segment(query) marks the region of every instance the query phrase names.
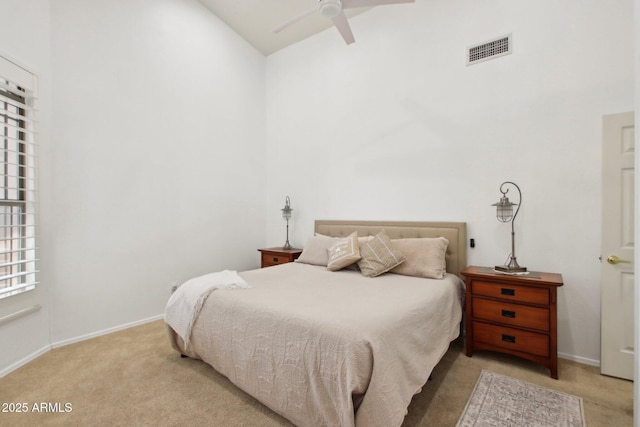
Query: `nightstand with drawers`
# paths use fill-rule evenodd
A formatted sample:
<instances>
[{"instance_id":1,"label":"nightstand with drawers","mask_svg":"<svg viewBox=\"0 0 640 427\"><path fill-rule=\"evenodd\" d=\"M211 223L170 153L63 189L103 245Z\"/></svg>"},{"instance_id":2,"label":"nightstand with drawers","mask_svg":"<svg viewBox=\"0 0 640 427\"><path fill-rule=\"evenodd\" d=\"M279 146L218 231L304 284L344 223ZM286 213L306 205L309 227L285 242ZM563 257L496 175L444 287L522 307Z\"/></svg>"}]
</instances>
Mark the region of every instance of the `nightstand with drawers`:
<instances>
[{"instance_id":1,"label":"nightstand with drawers","mask_svg":"<svg viewBox=\"0 0 640 427\"><path fill-rule=\"evenodd\" d=\"M550 369L551 377L557 379L557 288L563 285L562 276L554 273L530 272L525 275L514 275L495 272L492 268L471 266L460 272L466 279L466 355L471 356L475 350L487 350L511 354L537 363Z\"/></svg>"},{"instance_id":2,"label":"nightstand with drawers","mask_svg":"<svg viewBox=\"0 0 640 427\"><path fill-rule=\"evenodd\" d=\"M302 252L302 249L298 249L294 248L290 249L283 249L280 247L274 247L270 248L257 249L261 252L261 268L292 262L298 258Z\"/></svg>"}]
</instances>

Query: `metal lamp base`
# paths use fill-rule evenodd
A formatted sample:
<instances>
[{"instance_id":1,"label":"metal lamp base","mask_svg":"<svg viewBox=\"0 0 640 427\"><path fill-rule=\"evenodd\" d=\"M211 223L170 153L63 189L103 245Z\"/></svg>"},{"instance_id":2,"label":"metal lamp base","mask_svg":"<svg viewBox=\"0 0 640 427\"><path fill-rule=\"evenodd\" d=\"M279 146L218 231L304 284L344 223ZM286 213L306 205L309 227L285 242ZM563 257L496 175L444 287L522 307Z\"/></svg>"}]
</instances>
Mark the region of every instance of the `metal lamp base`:
<instances>
[{"instance_id":1,"label":"metal lamp base","mask_svg":"<svg viewBox=\"0 0 640 427\"><path fill-rule=\"evenodd\" d=\"M508 265L496 266L493 268L497 271L509 273L523 273L527 272L527 268L519 266L517 262L515 257L511 257L510 261Z\"/></svg>"}]
</instances>

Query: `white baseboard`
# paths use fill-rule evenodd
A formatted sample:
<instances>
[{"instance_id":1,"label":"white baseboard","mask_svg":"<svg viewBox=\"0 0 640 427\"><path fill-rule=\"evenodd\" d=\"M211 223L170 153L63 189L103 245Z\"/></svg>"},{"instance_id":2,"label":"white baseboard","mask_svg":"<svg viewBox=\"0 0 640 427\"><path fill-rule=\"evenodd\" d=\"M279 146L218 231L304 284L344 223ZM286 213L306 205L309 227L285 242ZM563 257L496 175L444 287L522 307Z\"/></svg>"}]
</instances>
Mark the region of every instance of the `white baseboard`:
<instances>
[{"instance_id":1,"label":"white baseboard","mask_svg":"<svg viewBox=\"0 0 640 427\"><path fill-rule=\"evenodd\" d=\"M156 316L125 324L84 335L77 337L56 342L44 347L8 366L0 370L0 378L1 378L32 361L51 350L57 348L72 344L100 336L115 332L158 320L163 319L164 315L162 314Z\"/></svg>"},{"instance_id":2,"label":"white baseboard","mask_svg":"<svg viewBox=\"0 0 640 427\"><path fill-rule=\"evenodd\" d=\"M600 367L600 360L596 360L582 357L569 354L562 353L558 353L558 357L560 358L569 360L588 365L593 366Z\"/></svg>"},{"instance_id":3,"label":"white baseboard","mask_svg":"<svg viewBox=\"0 0 640 427\"><path fill-rule=\"evenodd\" d=\"M57 348L72 344L105 335L122 330L137 326L148 323L154 321L162 319L164 315L158 315L149 318L117 326L94 332L77 337L64 340L52 343L52 348Z\"/></svg>"},{"instance_id":4,"label":"white baseboard","mask_svg":"<svg viewBox=\"0 0 640 427\"><path fill-rule=\"evenodd\" d=\"M23 366L39 357L52 349L51 345L48 345L21 359L1 370L0 371L0 379L17 369Z\"/></svg>"}]
</instances>

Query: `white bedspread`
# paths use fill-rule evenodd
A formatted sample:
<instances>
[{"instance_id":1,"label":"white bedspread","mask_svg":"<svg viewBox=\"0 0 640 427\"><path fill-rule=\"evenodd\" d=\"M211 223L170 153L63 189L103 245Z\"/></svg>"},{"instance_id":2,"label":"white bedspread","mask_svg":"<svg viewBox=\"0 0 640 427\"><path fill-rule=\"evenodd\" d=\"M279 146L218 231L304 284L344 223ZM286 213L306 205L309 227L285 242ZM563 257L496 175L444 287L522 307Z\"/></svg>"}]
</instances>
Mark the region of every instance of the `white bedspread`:
<instances>
[{"instance_id":1,"label":"white bedspread","mask_svg":"<svg viewBox=\"0 0 640 427\"><path fill-rule=\"evenodd\" d=\"M204 360L242 389L298 426L392 427L401 425L412 397L426 382L433 368L447 351L450 341L458 336L462 310L463 282L452 274L441 280L426 279L390 274L368 279L356 271L329 272L323 267L294 263L239 273L253 288L240 292L214 292L207 300L193 326L190 349L186 351L179 337L171 332L172 345L184 354Z\"/></svg>"},{"instance_id":2,"label":"white bedspread","mask_svg":"<svg viewBox=\"0 0 640 427\"><path fill-rule=\"evenodd\" d=\"M213 291L217 289L233 289L248 288L252 287L235 271L225 270L224 271L212 273L190 279L180 286L176 290L171 296L167 304L164 317L165 321L182 339L187 350L190 346L190 338L193 324L198 317L203 306L206 300Z\"/></svg>"}]
</instances>

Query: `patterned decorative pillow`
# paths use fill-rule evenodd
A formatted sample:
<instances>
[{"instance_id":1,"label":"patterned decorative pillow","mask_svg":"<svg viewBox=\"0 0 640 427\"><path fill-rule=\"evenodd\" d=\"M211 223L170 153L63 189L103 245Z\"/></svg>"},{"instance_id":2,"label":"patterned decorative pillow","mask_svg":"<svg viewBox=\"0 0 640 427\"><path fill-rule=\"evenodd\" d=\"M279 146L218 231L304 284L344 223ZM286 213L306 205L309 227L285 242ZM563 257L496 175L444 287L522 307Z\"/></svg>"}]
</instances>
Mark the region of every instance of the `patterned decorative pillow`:
<instances>
[{"instance_id":1,"label":"patterned decorative pillow","mask_svg":"<svg viewBox=\"0 0 640 427\"><path fill-rule=\"evenodd\" d=\"M303 250L302 254L294 261L296 262L314 265L327 266L329 260L328 257L328 248L335 244L339 239L321 235L316 235L309 238L306 245Z\"/></svg>"},{"instance_id":2,"label":"patterned decorative pillow","mask_svg":"<svg viewBox=\"0 0 640 427\"><path fill-rule=\"evenodd\" d=\"M327 270L336 271L346 267L360 260L360 253L358 241L357 232L354 232L346 238L338 240L339 241L327 250L328 256Z\"/></svg>"},{"instance_id":3,"label":"patterned decorative pillow","mask_svg":"<svg viewBox=\"0 0 640 427\"><path fill-rule=\"evenodd\" d=\"M363 275L367 277L376 277L388 271L404 262L405 258L401 252L393 247L390 239L382 229L374 238L360 247L360 254L362 259L357 263Z\"/></svg>"},{"instance_id":4,"label":"patterned decorative pillow","mask_svg":"<svg viewBox=\"0 0 640 427\"><path fill-rule=\"evenodd\" d=\"M419 277L441 279L445 277L446 273L446 254L449 241L443 237L436 238L415 238L395 239L391 240L392 246L403 254L406 258L405 262L391 269L390 272L403 275Z\"/></svg>"}]
</instances>

